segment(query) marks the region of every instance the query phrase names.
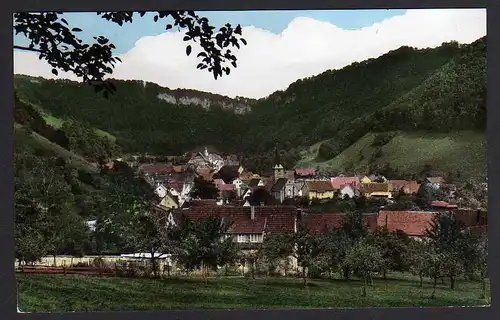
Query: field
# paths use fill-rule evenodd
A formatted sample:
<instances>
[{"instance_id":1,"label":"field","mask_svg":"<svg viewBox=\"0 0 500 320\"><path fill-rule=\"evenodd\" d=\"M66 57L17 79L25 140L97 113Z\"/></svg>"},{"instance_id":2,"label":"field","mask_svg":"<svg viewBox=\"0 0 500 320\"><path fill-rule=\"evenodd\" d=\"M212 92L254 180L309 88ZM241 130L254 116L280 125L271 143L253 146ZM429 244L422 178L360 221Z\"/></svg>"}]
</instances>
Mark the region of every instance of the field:
<instances>
[{"instance_id":1,"label":"field","mask_svg":"<svg viewBox=\"0 0 500 320\"><path fill-rule=\"evenodd\" d=\"M462 180L473 179L483 183L486 170L486 137L484 133L468 131L458 131L450 133L430 133L426 132L404 133L396 133L394 137L383 146L372 147L376 134L371 133L366 135L334 158L327 161L317 161L316 156L320 144L315 144L302 154L302 159L296 166L313 166L327 167L338 170L357 170L362 173L367 170L371 157L375 163L382 166L388 163L394 168L404 172L417 172L423 169L424 165L429 164L432 170L455 173L460 170ZM372 157L380 149L379 157Z\"/></svg>"},{"instance_id":2,"label":"field","mask_svg":"<svg viewBox=\"0 0 500 320\"><path fill-rule=\"evenodd\" d=\"M300 279L258 278L254 280L250 278L211 278L206 285L200 278L158 279L137 279L79 276L17 275L19 291L19 306L21 310L32 312L77 311L155 310L180 309L298 309L321 308L396 307L425 306L469 306L490 304L485 299L481 299L481 287L480 282L458 281L455 289L451 290L448 284L439 284L434 301L429 298L433 289L429 282L424 282L424 287L420 288L417 280L403 277L389 279L385 281L375 279L373 287L368 287L367 297L362 297L362 282L353 280L311 280L309 286L305 288Z\"/></svg>"}]
</instances>

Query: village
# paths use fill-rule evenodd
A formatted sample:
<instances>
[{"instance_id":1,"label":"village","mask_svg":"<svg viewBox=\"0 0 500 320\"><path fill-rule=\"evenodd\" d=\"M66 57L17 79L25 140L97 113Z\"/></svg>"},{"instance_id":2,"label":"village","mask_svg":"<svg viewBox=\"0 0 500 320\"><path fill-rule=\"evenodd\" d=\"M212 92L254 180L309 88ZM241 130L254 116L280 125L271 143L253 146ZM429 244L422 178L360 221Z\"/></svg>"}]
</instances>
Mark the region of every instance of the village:
<instances>
[{"instance_id":1,"label":"village","mask_svg":"<svg viewBox=\"0 0 500 320\"><path fill-rule=\"evenodd\" d=\"M189 161L182 165L173 165L162 163L141 164L137 168L138 173L144 177L154 190L158 200L154 207L156 211L165 216L169 223L178 224L184 219L199 220L209 217L222 218L232 222L227 234L242 248L250 248L249 244L262 242L266 234L280 232L296 232L298 222L303 222L311 233L320 234L339 227L346 212L331 209L327 203L355 200L362 198L377 201L381 205L366 209L363 215L370 232L384 227L389 231L400 231L415 239L423 238L435 214L439 212L453 212L467 227L474 235L487 236L487 213L485 208L460 207L456 194L457 186L446 182L445 178L429 176L420 181L392 180L388 177L378 175L325 177L320 175L315 168L298 168L294 170L287 170L280 162L279 156L275 157L272 176L263 176L245 170L235 155L222 156L210 152L205 148L204 152L191 153ZM449 202L430 198L422 207L398 208L398 202L415 196L422 187L440 191ZM192 196L197 178L213 185L216 192L204 197ZM486 189L486 183L478 187Z\"/></svg>"}]
</instances>

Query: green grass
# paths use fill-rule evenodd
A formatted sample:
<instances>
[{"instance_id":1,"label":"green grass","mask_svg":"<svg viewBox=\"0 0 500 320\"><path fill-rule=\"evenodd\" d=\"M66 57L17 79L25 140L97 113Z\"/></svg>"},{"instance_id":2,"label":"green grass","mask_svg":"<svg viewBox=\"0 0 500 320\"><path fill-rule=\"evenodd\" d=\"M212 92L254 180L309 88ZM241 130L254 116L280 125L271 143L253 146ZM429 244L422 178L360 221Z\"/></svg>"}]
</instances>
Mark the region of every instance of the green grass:
<instances>
[{"instance_id":1,"label":"green grass","mask_svg":"<svg viewBox=\"0 0 500 320\"><path fill-rule=\"evenodd\" d=\"M52 154L63 157L66 160L71 162L75 167L79 169L83 169L90 172L97 172L98 169L82 157L52 142L44 137L40 135L35 132L29 132L24 129L21 125L15 123L14 128L15 143L20 143L27 144L36 149L43 149L48 151Z\"/></svg>"},{"instance_id":2,"label":"green grass","mask_svg":"<svg viewBox=\"0 0 500 320\"><path fill-rule=\"evenodd\" d=\"M397 133L395 137L382 147L373 147L372 143L375 137L373 133L368 134L346 149L336 157L327 161L318 161L316 157L318 146L312 146L308 151L303 153L303 158L297 165L326 167L338 170L344 170L349 169L364 172L368 170L370 158L380 148L382 152L381 157L376 159L375 163L383 166L387 162L394 168L402 172L417 173L423 169L426 164L430 165L432 170L456 173L458 169L461 173L461 179L466 180L470 179L482 182L486 175L486 137L484 133L468 131L460 131L449 133L431 133L425 132L403 133Z\"/></svg>"},{"instance_id":3,"label":"green grass","mask_svg":"<svg viewBox=\"0 0 500 320\"><path fill-rule=\"evenodd\" d=\"M367 297L362 297L362 283L358 281L331 280L313 280L306 289L300 279L285 279L213 278L206 284L200 279L166 279L162 280L88 277L77 276L18 275L19 299L20 310L36 312L77 311L95 311L171 309L295 309L328 308L391 307L428 306L459 306L488 305L487 301L481 298L481 287L479 282L458 281L455 289L451 290L448 285L439 285L434 300L429 299L433 287L427 281L421 289L416 281L410 281L401 279L375 280L374 287L368 287Z\"/></svg>"}]
</instances>

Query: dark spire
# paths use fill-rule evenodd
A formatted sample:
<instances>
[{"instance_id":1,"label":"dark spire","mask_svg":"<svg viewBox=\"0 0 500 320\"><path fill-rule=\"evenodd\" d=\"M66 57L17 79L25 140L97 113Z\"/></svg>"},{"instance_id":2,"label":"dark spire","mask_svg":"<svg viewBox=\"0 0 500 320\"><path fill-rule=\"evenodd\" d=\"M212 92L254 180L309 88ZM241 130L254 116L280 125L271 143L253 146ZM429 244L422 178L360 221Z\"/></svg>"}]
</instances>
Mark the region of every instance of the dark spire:
<instances>
[{"instance_id":1,"label":"dark spire","mask_svg":"<svg viewBox=\"0 0 500 320\"><path fill-rule=\"evenodd\" d=\"M275 149L275 153L273 166L278 165L282 164L281 163L281 159L280 154L278 150L278 148L276 145Z\"/></svg>"}]
</instances>

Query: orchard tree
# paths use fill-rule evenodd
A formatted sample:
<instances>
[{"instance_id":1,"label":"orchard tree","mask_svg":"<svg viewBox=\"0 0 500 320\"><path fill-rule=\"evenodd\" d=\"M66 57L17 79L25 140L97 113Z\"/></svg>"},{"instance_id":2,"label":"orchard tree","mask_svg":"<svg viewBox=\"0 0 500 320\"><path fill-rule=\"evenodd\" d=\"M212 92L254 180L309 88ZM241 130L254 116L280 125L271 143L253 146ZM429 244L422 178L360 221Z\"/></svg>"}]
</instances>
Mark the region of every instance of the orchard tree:
<instances>
[{"instance_id":1,"label":"orchard tree","mask_svg":"<svg viewBox=\"0 0 500 320\"><path fill-rule=\"evenodd\" d=\"M104 79L112 73L116 63L121 61L118 57L113 56L114 45L104 36L94 36L95 43L85 43L77 35L82 31L79 27L70 26L61 12L19 12L14 14L14 20L13 27L15 34L22 34L29 42L28 46L14 45L14 49L35 52L52 67L52 73L57 76L59 71L71 72L88 84L93 86L98 92L103 90L105 97L117 90L111 81ZM241 44L246 45L246 40L241 37L242 29L240 25L234 27L228 23L216 30L206 17L200 16L193 11L158 11L153 13L152 18L154 22L163 21L166 30L172 29L185 30L183 41L198 43L201 50L197 55L200 60L196 67L201 70L206 70L212 73L215 79L229 74L232 67L237 67L237 57L232 53L233 48L239 49ZM132 23L138 18L146 17L146 12L129 12L97 12L97 16L120 26L126 23ZM189 43L186 47L186 55L190 55L193 50Z\"/></svg>"},{"instance_id":2,"label":"orchard tree","mask_svg":"<svg viewBox=\"0 0 500 320\"><path fill-rule=\"evenodd\" d=\"M271 271L275 271L278 266L282 263L284 268L285 276L287 273L288 265L288 261L289 257L293 255L294 249L293 238L293 234L283 232L279 233L274 233L266 234L263 241L261 250L261 254L265 259L268 264L268 275L270 275Z\"/></svg>"},{"instance_id":3,"label":"orchard tree","mask_svg":"<svg viewBox=\"0 0 500 320\"><path fill-rule=\"evenodd\" d=\"M446 266L445 270L450 281L451 290L455 288L455 279L468 270L471 270L474 262L476 260L478 247L477 239L470 234L462 221L458 220L453 212L444 212L435 215L432 220L430 226L425 233L430 240L430 245L440 254L445 257L445 261L443 262Z\"/></svg>"},{"instance_id":4,"label":"orchard tree","mask_svg":"<svg viewBox=\"0 0 500 320\"><path fill-rule=\"evenodd\" d=\"M307 228L303 225L299 223L298 229L294 236L294 240L293 242L295 246L294 255L297 260L297 264L299 265L301 269L303 282L304 286L307 286L307 281L308 273L312 267L314 267L316 260L320 254L320 248L319 239L313 235L308 232Z\"/></svg>"},{"instance_id":5,"label":"orchard tree","mask_svg":"<svg viewBox=\"0 0 500 320\"><path fill-rule=\"evenodd\" d=\"M225 223L221 218L211 217L195 222L188 220L183 226L183 237L180 241L176 254L179 260L186 270L191 271L199 268L202 272L202 276L206 282L209 269L215 270L219 267L227 263L233 262L232 258L236 259L235 249L235 245L233 241L230 237L226 237L226 233L231 224Z\"/></svg>"},{"instance_id":6,"label":"orchard tree","mask_svg":"<svg viewBox=\"0 0 500 320\"><path fill-rule=\"evenodd\" d=\"M409 270L411 274L419 276L419 284L421 288L423 285L423 278L426 273L427 262L428 262L430 258L429 247L425 240L420 241L416 240L411 240L408 246L407 251L405 251L404 256L409 266Z\"/></svg>"},{"instance_id":7,"label":"orchard tree","mask_svg":"<svg viewBox=\"0 0 500 320\"><path fill-rule=\"evenodd\" d=\"M353 245L347 253L344 262L345 265L363 280L363 291L362 295L366 297L366 288L368 280L372 281L372 276L374 272L379 272L383 265L383 261L382 252L380 252L379 248L369 243L366 239L362 239Z\"/></svg>"}]
</instances>

